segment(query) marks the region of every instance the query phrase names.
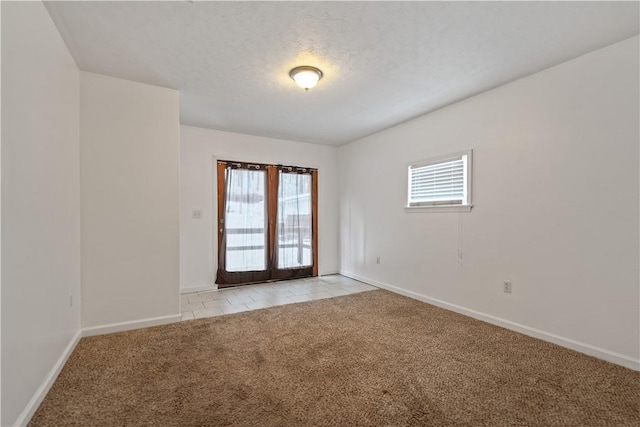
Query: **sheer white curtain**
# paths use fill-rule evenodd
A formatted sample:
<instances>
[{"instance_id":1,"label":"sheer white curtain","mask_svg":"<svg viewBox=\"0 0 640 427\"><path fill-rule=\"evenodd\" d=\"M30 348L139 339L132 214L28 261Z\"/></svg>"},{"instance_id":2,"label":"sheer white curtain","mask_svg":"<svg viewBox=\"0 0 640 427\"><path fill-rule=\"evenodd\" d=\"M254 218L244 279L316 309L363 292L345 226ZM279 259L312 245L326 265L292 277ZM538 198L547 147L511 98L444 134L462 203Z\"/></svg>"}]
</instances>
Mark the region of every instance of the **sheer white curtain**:
<instances>
[{"instance_id":1,"label":"sheer white curtain","mask_svg":"<svg viewBox=\"0 0 640 427\"><path fill-rule=\"evenodd\" d=\"M267 223L266 170L236 169L228 168L227 173L227 183L225 217L226 252L225 256L226 272L241 272L267 270Z\"/></svg>"},{"instance_id":2,"label":"sheer white curtain","mask_svg":"<svg viewBox=\"0 0 640 427\"><path fill-rule=\"evenodd\" d=\"M312 178L311 174L289 173L279 171L279 176L277 216L277 269L286 269L306 267L311 266L313 261L312 250L312 202L311 198L312 188Z\"/></svg>"}]
</instances>

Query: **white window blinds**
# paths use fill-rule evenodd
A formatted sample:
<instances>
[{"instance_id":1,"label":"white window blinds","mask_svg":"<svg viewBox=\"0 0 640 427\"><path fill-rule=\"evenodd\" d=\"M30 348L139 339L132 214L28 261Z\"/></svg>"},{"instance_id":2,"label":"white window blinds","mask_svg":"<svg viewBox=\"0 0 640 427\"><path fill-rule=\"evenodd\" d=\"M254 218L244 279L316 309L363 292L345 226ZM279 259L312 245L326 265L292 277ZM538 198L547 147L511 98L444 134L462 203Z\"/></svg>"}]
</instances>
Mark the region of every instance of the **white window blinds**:
<instances>
[{"instance_id":1,"label":"white window blinds","mask_svg":"<svg viewBox=\"0 0 640 427\"><path fill-rule=\"evenodd\" d=\"M469 169L470 151L441 160L423 162L409 166L409 183L408 206L469 205Z\"/></svg>"}]
</instances>

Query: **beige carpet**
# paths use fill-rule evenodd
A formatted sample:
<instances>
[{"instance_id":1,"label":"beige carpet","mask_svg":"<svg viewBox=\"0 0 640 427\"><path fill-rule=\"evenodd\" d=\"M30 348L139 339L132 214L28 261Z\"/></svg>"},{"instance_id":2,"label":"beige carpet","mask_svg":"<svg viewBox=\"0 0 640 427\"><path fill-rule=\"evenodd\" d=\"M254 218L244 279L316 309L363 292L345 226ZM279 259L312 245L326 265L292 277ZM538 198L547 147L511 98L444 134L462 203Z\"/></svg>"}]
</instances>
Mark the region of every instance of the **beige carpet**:
<instances>
[{"instance_id":1,"label":"beige carpet","mask_svg":"<svg viewBox=\"0 0 640 427\"><path fill-rule=\"evenodd\" d=\"M373 291L352 295L103 336L82 339L31 422L31 426L232 426L527 426L638 426L640 422L640 373L385 291Z\"/></svg>"}]
</instances>

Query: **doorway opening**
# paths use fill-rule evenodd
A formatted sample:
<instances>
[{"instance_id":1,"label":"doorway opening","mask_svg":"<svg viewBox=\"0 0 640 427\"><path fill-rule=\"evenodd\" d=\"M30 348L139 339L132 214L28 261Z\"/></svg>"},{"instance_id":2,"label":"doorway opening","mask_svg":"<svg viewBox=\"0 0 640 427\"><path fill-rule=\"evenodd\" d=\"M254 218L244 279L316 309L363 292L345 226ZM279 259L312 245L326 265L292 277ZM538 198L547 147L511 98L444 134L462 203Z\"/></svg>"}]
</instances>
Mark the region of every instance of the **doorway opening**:
<instances>
[{"instance_id":1,"label":"doorway opening","mask_svg":"<svg viewBox=\"0 0 640 427\"><path fill-rule=\"evenodd\" d=\"M318 222L317 195L317 169L303 167L224 161L217 161L218 193L218 266L216 282L220 288L277 280L292 279L318 275L317 226Z\"/></svg>"}]
</instances>

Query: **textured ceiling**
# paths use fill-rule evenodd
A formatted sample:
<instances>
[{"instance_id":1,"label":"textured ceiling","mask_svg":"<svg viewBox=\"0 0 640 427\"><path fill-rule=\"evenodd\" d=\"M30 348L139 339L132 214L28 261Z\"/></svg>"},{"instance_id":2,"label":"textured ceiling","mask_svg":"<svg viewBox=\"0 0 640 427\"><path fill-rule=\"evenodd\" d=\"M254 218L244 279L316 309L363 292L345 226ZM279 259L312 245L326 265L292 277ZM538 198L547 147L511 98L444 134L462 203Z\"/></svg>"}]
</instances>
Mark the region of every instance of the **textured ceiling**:
<instances>
[{"instance_id":1,"label":"textured ceiling","mask_svg":"<svg viewBox=\"0 0 640 427\"><path fill-rule=\"evenodd\" d=\"M181 120L184 124L299 141L340 145L580 55L639 34L638 2L192 2L109 2L75 1L46 3L48 9L81 69L126 79L178 89L181 93ZM305 92L294 84L287 72L297 65L312 65L323 69L324 77L315 89Z\"/></svg>"}]
</instances>

